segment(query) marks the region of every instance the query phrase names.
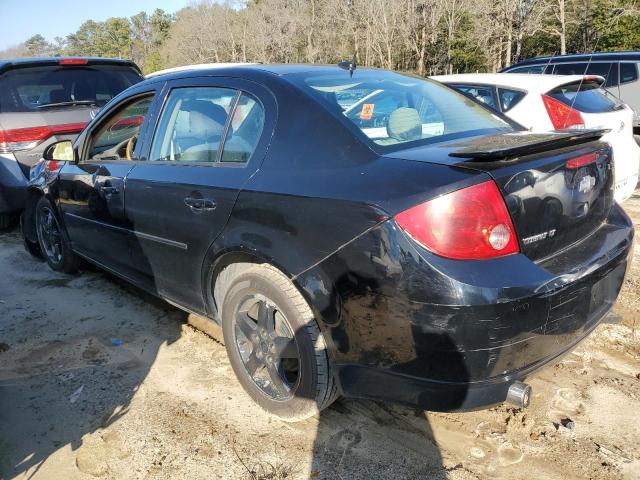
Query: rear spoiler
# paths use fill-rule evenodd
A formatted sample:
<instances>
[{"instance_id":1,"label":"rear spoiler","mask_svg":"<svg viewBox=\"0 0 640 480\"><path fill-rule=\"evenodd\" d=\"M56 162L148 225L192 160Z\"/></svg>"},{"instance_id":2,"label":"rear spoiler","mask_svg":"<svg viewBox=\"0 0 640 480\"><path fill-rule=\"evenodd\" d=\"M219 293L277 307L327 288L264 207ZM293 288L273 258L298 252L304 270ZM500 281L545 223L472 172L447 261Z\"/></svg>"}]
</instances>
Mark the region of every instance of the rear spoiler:
<instances>
[{"instance_id":1,"label":"rear spoiler","mask_svg":"<svg viewBox=\"0 0 640 480\"><path fill-rule=\"evenodd\" d=\"M573 79L557 85L553 87L550 91L553 91L554 89L571 86L576 86L580 87L584 84L589 84L596 83L598 87L602 87L605 84L606 78L598 75L585 75L581 78Z\"/></svg>"},{"instance_id":2,"label":"rear spoiler","mask_svg":"<svg viewBox=\"0 0 640 480\"><path fill-rule=\"evenodd\" d=\"M469 159L476 161L486 161L512 158L585 143L599 139L610 130L602 129L596 130L569 130L565 132L534 133L523 131L479 137L475 142L465 142L464 148L450 152L449 157Z\"/></svg>"}]
</instances>

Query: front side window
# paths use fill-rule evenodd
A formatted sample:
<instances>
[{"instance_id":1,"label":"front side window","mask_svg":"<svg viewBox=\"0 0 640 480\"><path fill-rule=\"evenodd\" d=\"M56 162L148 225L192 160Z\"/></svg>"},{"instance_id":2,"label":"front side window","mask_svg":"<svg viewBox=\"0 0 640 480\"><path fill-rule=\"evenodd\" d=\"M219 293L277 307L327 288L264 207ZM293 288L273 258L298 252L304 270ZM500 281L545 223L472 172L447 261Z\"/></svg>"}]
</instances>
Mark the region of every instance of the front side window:
<instances>
[{"instance_id":1,"label":"front side window","mask_svg":"<svg viewBox=\"0 0 640 480\"><path fill-rule=\"evenodd\" d=\"M135 147L140 129L145 119L154 95L149 95L138 99L120 108L113 114L91 134L88 158L92 160L132 160Z\"/></svg>"},{"instance_id":2,"label":"front side window","mask_svg":"<svg viewBox=\"0 0 640 480\"><path fill-rule=\"evenodd\" d=\"M389 72L360 72L356 71L352 77L344 72L319 75L310 73L292 74L288 76L290 80L349 125L356 128L368 141L387 150L413 143L429 143L505 130L512 130L512 126L500 117L457 92L435 81Z\"/></svg>"}]
</instances>

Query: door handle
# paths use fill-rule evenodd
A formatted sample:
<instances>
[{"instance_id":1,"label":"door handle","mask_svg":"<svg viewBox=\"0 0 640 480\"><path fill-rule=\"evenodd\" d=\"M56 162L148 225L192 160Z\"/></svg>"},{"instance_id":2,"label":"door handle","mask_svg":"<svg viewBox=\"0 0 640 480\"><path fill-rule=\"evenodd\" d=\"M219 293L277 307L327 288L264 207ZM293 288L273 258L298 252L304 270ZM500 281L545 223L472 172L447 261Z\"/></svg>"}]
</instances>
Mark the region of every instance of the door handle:
<instances>
[{"instance_id":1,"label":"door handle","mask_svg":"<svg viewBox=\"0 0 640 480\"><path fill-rule=\"evenodd\" d=\"M205 211L211 211L215 210L217 205L213 200L205 198L197 198L189 196L184 199L185 205L189 207L193 212L198 213Z\"/></svg>"}]
</instances>

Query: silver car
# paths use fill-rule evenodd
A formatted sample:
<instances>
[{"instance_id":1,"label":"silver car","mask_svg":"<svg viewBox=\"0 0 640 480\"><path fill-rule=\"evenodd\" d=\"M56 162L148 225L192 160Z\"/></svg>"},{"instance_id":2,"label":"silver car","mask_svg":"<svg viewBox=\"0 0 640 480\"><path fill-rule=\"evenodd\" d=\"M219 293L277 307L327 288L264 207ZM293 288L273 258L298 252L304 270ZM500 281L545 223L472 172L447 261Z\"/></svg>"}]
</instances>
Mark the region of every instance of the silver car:
<instances>
[{"instance_id":1,"label":"silver car","mask_svg":"<svg viewBox=\"0 0 640 480\"><path fill-rule=\"evenodd\" d=\"M49 58L26 58L11 60L0 60L0 229L8 227L15 215L23 209L30 168L39 161L45 148L52 143L66 139L73 140L101 107L120 92L143 79L140 69L130 60L78 57L69 58L53 57Z\"/></svg>"}]
</instances>

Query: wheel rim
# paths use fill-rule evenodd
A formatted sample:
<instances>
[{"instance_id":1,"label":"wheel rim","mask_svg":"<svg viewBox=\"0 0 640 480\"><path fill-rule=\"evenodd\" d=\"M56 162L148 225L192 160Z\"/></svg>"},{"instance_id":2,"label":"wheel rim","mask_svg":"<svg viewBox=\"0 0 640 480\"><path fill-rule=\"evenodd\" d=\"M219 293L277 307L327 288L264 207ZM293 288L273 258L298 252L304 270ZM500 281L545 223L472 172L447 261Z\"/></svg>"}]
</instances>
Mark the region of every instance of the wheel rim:
<instances>
[{"instance_id":1,"label":"wheel rim","mask_svg":"<svg viewBox=\"0 0 640 480\"><path fill-rule=\"evenodd\" d=\"M60 263L62 259L62 238L59 225L55 216L51 209L48 207L43 207L40 211L38 226L38 232L42 248L49 259L56 263Z\"/></svg>"},{"instance_id":2,"label":"wheel rim","mask_svg":"<svg viewBox=\"0 0 640 480\"><path fill-rule=\"evenodd\" d=\"M273 302L263 296L253 295L246 298L240 303L234 318L234 326L235 342L245 370L256 386L266 395L274 400L286 400L292 397L300 379L300 359L298 347L291 326L284 315Z\"/></svg>"}]
</instances>

